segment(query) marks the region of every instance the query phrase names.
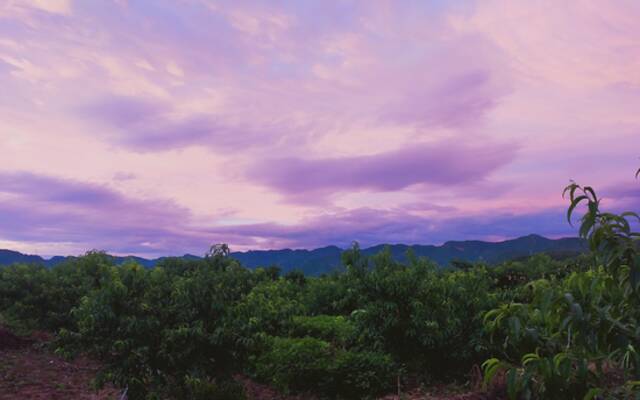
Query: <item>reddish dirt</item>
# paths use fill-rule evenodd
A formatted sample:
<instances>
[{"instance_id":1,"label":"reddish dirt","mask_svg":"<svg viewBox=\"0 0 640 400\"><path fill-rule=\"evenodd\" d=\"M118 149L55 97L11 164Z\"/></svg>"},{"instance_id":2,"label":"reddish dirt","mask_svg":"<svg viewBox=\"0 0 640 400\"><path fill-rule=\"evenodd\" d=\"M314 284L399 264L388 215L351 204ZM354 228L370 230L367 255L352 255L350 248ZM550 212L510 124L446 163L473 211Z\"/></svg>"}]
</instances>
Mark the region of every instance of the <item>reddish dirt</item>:
<instances>
[{"instance_id":1,"label":"reddish dirt","mask_svg":"<svg viewBox=\"0 0 640 400\"><path fill-rule=\"evenodd\" d=\"M487 392L480 390L473 391L462 393L457 393L459 389L453 389L447 386L440 388L432 388L426 391L420 390L414 390L407 393L403 393L401 397L396 395L389 395L379 400L505 400L506 398L501 391L494 391Z\"/></svg>"},{"instance_id":2,"label":"reddish dirt","mask_svg":"<svg viewBox=\"0 0 640 400\"><path fill-rule=\"evenodd\" d=\"M401 400L399 399L408 400L494 400L503 399L503 397L494 397L490 394L481 392L471 392L462 394L430 393L425 393L418 391L414 392L406 393L400 397L396 395L387 396L380 400Z\"/></svg>"},{"instance_id":3,"label":"reddish dirt","mask_svg":"<svg viewBox=\"0 0 640 400\"><path fill-rule=\"evenodd\" d=\"M18 337L8 330L0 326L0 350L21 348L33 342L27 338Z\"/></svg>"},{"instance_id":4,"label":"reddish dirt","mask_svg":"<svg viewBox=\"0 0 640 400\"><path fill-rule=\"evenodd\" d=\"M68 362L52 354L46 350L42 339L49 338L46 334L40 333L28 338L18 337L0 326L0 400L21 400L25 399L40 400L72 399L85 400L96 400L119 399L119 392L113 388L108 388L98 391L91 389L90 383L98 368L96 363L88 359L81 357Z\"/></svg>"},{"instance_id":5,"label":"reddish dirt","mask_svg":"<svg viewBox=\"0 0 640 400\"><path fill-rule=\"evenodd\" d=\"M507 398L499 390L494 389L488 393L480 390L459 394L451 394L456 392L456 389L448 386L432 387L427 392L416 389L402 394L402 396L392 395L386 396L378 400L503 400ZM270 387L253 381L249 378L242 376L236 376L235 379L239 382L243 384L248 400L317 400L312 395L304 394L294 396L282 394Z\"/></svg>"},{"instance_id":6,"label":"reddish dirt","mask_svg":"<svg viewBox=\"0 0 640 400\"><path fill-rule=\"evenodd\" d=\"M273 388L263 384L258 383L244 376L239 375L234 377L236 381L240 382L243 386L248 400L315 400L315 397L308 395L283 395Z\"/></svg>"},{"instance_id":7,"label":"reddish dirt","mask_svg":"<svg viewBox=\"0 0 640 400\"><path fill-rule=\"evenodd\" d=\"M405 391L402 396L394 395L389 395L379 400L506 400L505 384L499 376L490 387L485 391L483 387L483 377L481 368L476 364L467 375L468 381L464 386L441 384L433 384L426 388L420 387L414 382L411 386L407 386Z\"/></svg>"},{"instance_id":8,"label":"reddish dirt","mask_svg":"<svg viewBox=\"0 0 640 400\"><path fill-rule=\"evenodd\" d=\"M45 332L36 332L28 337L21 337L0 326L0 400L21 400L25 399L38 400L95 400L120 399L120 392L111 386L98 391L91 388L91 382L100 367L98 363L85 357L79 357L70 362L56 356L46 349L46 343L51 341L51 335ZM453 394L456 390L449 387L431 387L427 393L416 389L404 394L400 397L391 394L379 400L495 400L504 399L500 390L492 390L492 394L479 391L462 394ZM295 395L284 395L269 386L258 383L244 376L236 376L235 379L243 384L248 400L314 400L315 398L307 394Z\"/></svg>"}]
</instances>

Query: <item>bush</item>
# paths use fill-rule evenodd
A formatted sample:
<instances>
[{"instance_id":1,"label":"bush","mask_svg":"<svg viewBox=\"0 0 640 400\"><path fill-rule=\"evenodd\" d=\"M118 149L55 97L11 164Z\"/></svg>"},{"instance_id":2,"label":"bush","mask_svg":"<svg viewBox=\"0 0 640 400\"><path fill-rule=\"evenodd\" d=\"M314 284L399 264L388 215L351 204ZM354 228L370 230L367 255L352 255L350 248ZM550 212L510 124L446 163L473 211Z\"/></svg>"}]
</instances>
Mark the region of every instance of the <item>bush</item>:
<instances>
[{"instance_id":1,"label":"bush","mask_svg":"<svg viewBox=\"0 0 640 400\"><path fill-rule=\"evenodd\" d=\"M640 340L640 333L638 329L640 297L640 233L632 230L632 221L640 221L640 216L630 211L619 215L600 211L600 200L593 189L572 183L565 190L569 195L571 203L567 215L569 222L576 207L586 202L586 211L581 219L580 236L588 242L596 263L587 271L575 271L566 276L553 276L531 282L528 287L531 293L523 303L507 303L487 313L485 317L485 327L501 344L502 359L492 358L484 362L485 380L489 382L503 370L506 377L508 394L511 399L522 398L554 399L631 398L639 398L640 356L637 350Z\"/></svg>"},{"instance_id":2,"label":"bush","mask_svg":"<svg viewBox=\"0 0 640 400\"><path fill-rule=\"evenodd\" d=\"M329 343L320 339L308 337L302 338L289 338L271 337L267 351L256 360L256 373L259 378L286 392L309 392L318 393L331 398L357 399L366 398L380 394L393 387L393 383L398 372L390 356L381 353L348 351L334 347Z\"/></svg>"},{"instance_id":3,"label":"bush","mask_svg":"<svg viewBox=\"0 0 640 400\"><path fill-rule=\"evenodd\" d=\"M6 320L11 324L19 324L27 328L45 327L52 325L52 314L54 313L51 292L53 288L51 276L44 267L35 265L13 265L0 268L0 308Z\"/></svg>"},{"instance_id":4,"label":"bush","mask_svg":"<svg viewBox=\"0 0 640 400\"><path fill-rule=\"evenodd\" d=\"M295 337L302 337L309 336L323 339L337 345L345 346L353 342L357 333L355 325L344 316L319 315L317 316L294 316L292 322L291 335Z\"/></svg>"},{"instance_id":5,"label":"bush","mask_svg":"<svg viewBox=\"0 0 640 400\"><path fill-rule=\"evenodd\" d=\"M274 281L270 280L260 282L238 303L233 312L241 326L237 326L244 336L249 337L257 334L278 335L285 332L294 316L305 313L304 306L300 300L301 287L294 283L280 278Z\"/></svg>"},{"instance_id":6,"label":"bush","mask_svg":"<svg viewBox=\"0 0 640 400\"><path fill-rule=\"evenodd\" d=\"M339 395L347 399L357 399L382 395L390 392L395 386L397 377L402 375L402 371L396 366L389 355L377 352L365 351L345 351L339 353L336 358L335 374L336 390Z\"/></svg>"},{"instance_id":7,"label":"bush","mask_svg":"<svg viewBox=\"0 0 640 400\"><path fill-rule=\"evenodd\" d=\"M411 266L398 264L383 255L376 259L376 267L362 275L359 308L352 315L358 329L359 345L369 349L379 349L392 355L395 361L405 367L409 372L422 374L427 373L432 377L441 379L463 376L474 362L480 362L486 355L486 346L484 346L481 314L497 304L497 298L490 293L491 281L485 269L473 269L469 271L437 271L428 263L418 263Z\"/></svg>"},{"instance_id":8,"label":"bush","mask_svg":"<svg viewBox=\"0 0 640 400\"><path fill-rule=\"evenodd\" d=\"M329 343L320 339L307 337L303 338L292 338L270 337L267 343L267 350L257 358L255 366L257 376L286 392L295 391L313 391L324 392L329 391L332 385L334 350Z\"/></svg>"},{"instance_id":9,"label":"bush","mask_svg":"<svg viewBox=\"0 0 640 400\"><path fill-rule=\"evenodd\" d=\"M186 392L184 397L193 400L246 400L246 395L244 389L241 384L229 379L211 382L207 378L203 379L190 376L186 378Z\"/></svg>"},{"instance_id":10,"label":"bush","mask_svg":"<svg viewBox=\"0 0 640 400\"><path fill-rule=\"evenodd\" d=\"M112 260L106 253L91 251L84 256L71 259L49 270L41 265L14 265L6 267L0 267L0 311L10 323L16 323L27 329L43 329L56 331L61 328L72 328L75 322L71 316L71 309L78 305L81 298L100 286L113 272Z\"/></svg>"},{"instance_id":11,"label":"bush","mask_svg":"<svg viewBox=\"0 0 640 400\"><path fill-rule=\"evenodd\" d=\"M136 264L129 264L115 268L109 280L103 281L101 287L84 297L73 313L77 329L62 331L63 351L81 350L88 351L101 359L106 364L105 379L129 389L129 399L142 399L154 392L168 392L179 398L191 398L188 394L194 383L191 377L198 377L204 386L198 388L207 391L205 383L215 378L225 379L232 373L239 370L245 357L242 341L234 334L235 318L232 312L236 304L244 298L252 288L251 272L233 264L211 265L212 262L227 262L217 259L202 261L198 269L185 268L175 265L169 272L160 267L148 270Z\"/></svg>"}]
</instances>

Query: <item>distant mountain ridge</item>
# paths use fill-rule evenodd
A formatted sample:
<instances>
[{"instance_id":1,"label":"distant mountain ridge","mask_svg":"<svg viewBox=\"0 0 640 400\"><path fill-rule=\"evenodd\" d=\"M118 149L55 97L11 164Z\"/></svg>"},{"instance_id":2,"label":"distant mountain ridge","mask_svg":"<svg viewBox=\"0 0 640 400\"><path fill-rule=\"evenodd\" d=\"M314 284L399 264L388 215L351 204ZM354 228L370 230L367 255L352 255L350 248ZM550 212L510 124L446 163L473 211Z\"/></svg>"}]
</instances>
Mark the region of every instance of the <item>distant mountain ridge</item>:
<instances>
[{"instance_id":1,"label":"distant mountain ridge","mask_svg":"<svg viewBox=\"0 0 640 400\"><path fill-rule=\"evenodd\" d=\"M498 242L472 241L449 241L440 246L430 245L407 245L403 244L385 245L378 245L362 249L363 255L373 255L383 250L388 245L393 256L397 261L405 261L407 249L411 249L417 257L427 257L442 266L448 265L454 260L474 262L483 261L491 264L541 253L548 253L558 256L576 255L587 250L585 242L578 238L549 239L538 235L529 235L524 237ZM286 272L297 268L309 275L317 275L341 268L341 253L345 250L335 246L328 246L311 250L294 250L290 249L274 250L256 250L244 252L232 252L230 256L236 259L249 268L276 265ZM14 263L33 263L42 264L49 267L57 265L71 257L57 256L47 259L34 255L29 255L9 250L0 250L0 265L8 265ZM166 257L151 259L133 256L114 256L115 262L119 264L132 259L145 267L152 267ZM201 258L187 253L182 258L196 259Z\"/></svg>"}]
</instances>

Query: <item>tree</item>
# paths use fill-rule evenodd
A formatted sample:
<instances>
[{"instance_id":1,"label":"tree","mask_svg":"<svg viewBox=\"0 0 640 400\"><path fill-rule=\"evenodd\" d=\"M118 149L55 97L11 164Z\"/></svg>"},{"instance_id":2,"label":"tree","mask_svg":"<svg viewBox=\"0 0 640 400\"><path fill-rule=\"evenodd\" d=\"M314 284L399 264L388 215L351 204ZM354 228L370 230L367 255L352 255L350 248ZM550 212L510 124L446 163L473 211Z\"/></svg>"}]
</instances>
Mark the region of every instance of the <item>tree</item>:
<instances>
[{"instance_id":1,"label":"tree","mask_svg":"<svg viewBox=\"0 0 640 400\"><path fill-rule=\"evenodd\" d=\"M205 254L205 258L224 258L228 257L230 253L230 249L227 243L220 243L218 244L214 244L210 247L209 251Z\"/></svg>"}]
</instances>

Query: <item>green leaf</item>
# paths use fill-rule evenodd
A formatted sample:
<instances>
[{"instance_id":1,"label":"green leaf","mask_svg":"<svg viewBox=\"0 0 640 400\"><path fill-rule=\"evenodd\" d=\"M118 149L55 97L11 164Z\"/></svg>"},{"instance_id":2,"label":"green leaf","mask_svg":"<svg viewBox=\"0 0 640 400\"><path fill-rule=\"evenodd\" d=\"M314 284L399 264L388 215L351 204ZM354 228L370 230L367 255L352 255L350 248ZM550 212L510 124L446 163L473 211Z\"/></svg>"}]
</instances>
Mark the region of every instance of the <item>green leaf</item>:
<instances>
[{"instance_id":1,"label":"green leaf","mask_svg":"<svg viewBox=\"0 0 640 400\"><path fill-rule=\"evenodd\" d=\"M540 360L540 357L538 353L528 353L523 356L521 361L524 366L526 366L531 363L534 363Z\"/></svg>"},{"instance_id":2,"label":"green leaf","mask_svg":"<svg viewBox=\"0 0 640 400\"><path fill-rule=\"evenodd\" d=\"M567 218L568 222L572 225L571 218L573 212L576 207L580 202L584 200L588 200L588 196L582 195L574 199L573 199L571 204L567 212Z\"/></svg>"},{"instance_id":3,"label":"green leaf","mask_svg":"<svg viewBox=\"0 0 640 400\"><path fill-rule=\"evenodd\" d=\"M622 217L627 218L631 217L637 219L640 223L640 215L634 212L624 212L619 215Z\"/></svg>"},{"instance_id":4,"label":"green leaf","mask_svg":"<svg viewBox=\"0 0 640 400\"><path fill-rule=\"evenodd\" d=\"M575 191L576 191L579 186L574 182L572 181L573 182L564 188L562 196L564 198L567 192L570 192L570 201L573 201Z\"/></svg>"},{"instance_id":5,"label":"green leaf","mask_svg":"<svg viewBox=\"0 0 640 400\"><path fill-rule=\"evenodd\" d=\"M511 369L507 374L507 386L508 396L510 400L516 400L517 398L518 391L517 378L517 372L515 369Z\"/></svg>"},{"instance_id":6,"label":"green leaf","mask_svg":"<svg viewBox=\"0 0 640 400\"><path fill-rule=\"evenodd\" d=\"M592 198L594 203L598 203L598 199L595 192L592 187L588 186L584 187L584 192L587 193L591 194Z\"/></svg>"},{"instance_id":7,"label":"green leaf","mask_svg":"<svg viewBox=\"0 0 640 400\"><path fill-rule=\"evenodd\" d=\"M638 287L640 284L640 254L639 254L635 257L634 264L635 265L630 266L629 277L630 282L631 286L634 291L638 289Z\"/></svg>"},{"instance_id":8,"label":"green leaf","mask_svg":"<svg viewBox=\"0 0 640 400\"><path fill-rule=\"evenodd\" d=\"M603 390L600 388L591 388L583 398L583 400L592 400L597 396L598 396L603 393Z\"/></svg>"},{"instance_id":9,"label":"green leaf","mask_svg":"<svg viewBox=\"0 0 640 400\"><path fill-rule=\"evenodd\" d=\"M520 319L514 316L510 318L509 323L515 339L519 339L520 338L521 328L521 324Z\"/></svg>"},{"instance_id":10,"label":"green leaf","mask_svg":"<svg viewBox=\"0 0 640 400\"><path fill-rule=\"evenodd\" d=\"M585 218L582 223L579 232L579 236L582 237L587 237L588 234L595 224L596 220L595 216L591 214L585 216Z\"/></svg>"},{"instance_id":11,"label":"green leaf","mask_svg":"<svg viewBox=\"0 0 640 400\"><path fill-rule=\"evenodd\" d=\"M490 384L493 380L496 374L508 366L497 358L492 358L487 360L482 364L482 368L484 373L484 385L486 386Z\"/></svg>"},{"instance_id":12,"label":"green leaf","mask_svg":"<svg viewBox=\"0 0 640 400\"><path fill-rule=\"evenodd\" d=\"M553 361L555 369L558 370L559 370L562 363L566 360L567 360L567 354L565 353L558 353L553 357Z\"/></svg>"}]
</instances>

